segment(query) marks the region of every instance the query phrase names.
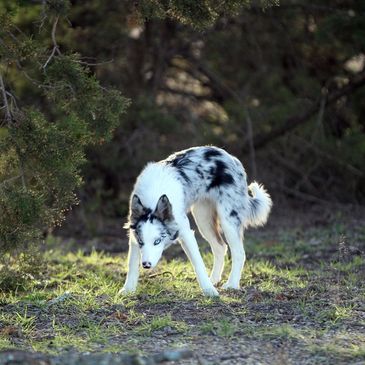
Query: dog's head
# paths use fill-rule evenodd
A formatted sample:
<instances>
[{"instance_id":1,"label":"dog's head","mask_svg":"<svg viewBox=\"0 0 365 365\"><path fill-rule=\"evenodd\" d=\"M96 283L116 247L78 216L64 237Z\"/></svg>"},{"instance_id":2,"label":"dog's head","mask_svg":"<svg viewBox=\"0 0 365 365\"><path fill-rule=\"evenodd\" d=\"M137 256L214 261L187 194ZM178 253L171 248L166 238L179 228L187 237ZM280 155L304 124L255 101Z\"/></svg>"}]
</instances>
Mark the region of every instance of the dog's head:
<instances>
[{"instance_id":1,"label":"dog's head","mask_svg":"<svg viewBox=\"0 0 365 365\"><path fill-rule=\"evenodd\" d=\"M178 237L178 232L177 225L174 218L170 202L167 196L163 195L160 197L154 210L144 207L137 195L133 195L130 205L130 211L129 222L126 227L130 229L130 234L132 234L138 243L140 248L142 266L147 269L155 267L160 259L163 251L175 241Z\"/></svg>"}]
</instances>

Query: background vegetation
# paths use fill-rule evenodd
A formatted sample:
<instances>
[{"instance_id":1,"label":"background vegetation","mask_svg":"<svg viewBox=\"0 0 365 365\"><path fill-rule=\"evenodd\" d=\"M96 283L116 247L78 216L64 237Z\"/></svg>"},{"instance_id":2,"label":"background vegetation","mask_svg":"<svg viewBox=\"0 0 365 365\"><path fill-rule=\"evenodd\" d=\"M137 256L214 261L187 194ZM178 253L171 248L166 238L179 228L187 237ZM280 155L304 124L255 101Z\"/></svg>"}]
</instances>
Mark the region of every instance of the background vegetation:
<instances>
[{"instance_id":1,"label":"background vegetation","mask_svg":"<svg viewBox=\"0 0 365 365\"><path fill-rule=\"evenodd\" d=\"M189 347L195 356L178 364L230 364L237 363L292 364L360 364L365 358L365 228L364 224L365 172L365 2L352 0L280 0L153 0L31 0L0 0L0 363L68 363L121 360L114 352L145 353ZM248 259L242 278L240 291L223 291L218 284L221 299L213 300L202 297L192 269L178 245L171 247L155 272L143 272L137 294L123 297L118 294L126 274L126 256L118 252L128 247L121 228L134 180L146 162L160 159L177 150L200 144L216 144L241 158L251 179L262 180L274 199L274 208L267 226L254 234L248 231L245 238ZM208 245L198 238L208 269L213 264ZM125 362L155 362L155 358L126 357ZM21 350L41 351L43 355Z\"/></svg>"},{"instance_id":2,"label":"background vegetation","mask_svg":"<svg viewBox=\"0 0 365 365\"><path fill-rule=\"evenodd\" d=\"M4 247L28 237L30 227L44 229L62 220L66 210L77 201L74 191L83 203L75 211L70 222L77 220L81 231L105 231L105 218L125 217L129 192L136 176L147 161L161 159L175 150L198 144L216 144L238 156L246 166L250 179L258 178L266 183L280 207L291 197L301 203L334 202L359 204L365 200L363 163L365 154L364 121L364 53L365 32L364 3L356 1L318 1L314 4L297 1L267 2L231 1L125 1L50 1L17 2L2 0L0 4L2 27L0 37L2 89L7 93L2 99L0 182L0 204L2 208L0 240ZM128 103L127 98L132 101L127 114L122 115Z\"/></svg>"}]
</instances>

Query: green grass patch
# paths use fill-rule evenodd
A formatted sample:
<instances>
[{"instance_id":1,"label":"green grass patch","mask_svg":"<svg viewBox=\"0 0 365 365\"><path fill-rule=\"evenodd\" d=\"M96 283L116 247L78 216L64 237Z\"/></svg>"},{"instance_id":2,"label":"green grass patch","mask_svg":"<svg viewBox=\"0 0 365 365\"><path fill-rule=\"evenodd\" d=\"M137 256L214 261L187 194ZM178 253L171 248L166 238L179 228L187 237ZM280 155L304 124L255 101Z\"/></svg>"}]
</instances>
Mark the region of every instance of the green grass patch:
<instances>
[{"instance_id":1,"label":"green grass patch","mask_svg":"<svg viewBox=\"0 0 365 365\"><path fill-rule=\"evenodd\" d=\"M126 275L126 255L114 255L93 251L89 255L81 251L65 252L56 249L48 240L46 252L37 255L37 260L29 259L22 255L19 260L7 256L0 272L0 349L13 347L55 353L66 351L107 351L112 352L127 351L132 352L143 351L149 343L157 342L163 337L168 348L193 343L195 338L204 339L209 347L213 338L218 341L244 341L255 342L259 348L274 341L289 342L293 346L300 345L300 351L306 351L307 355L324 359L332 351L345 361L362 359L364 343L357 335L365 324L362 316L365 297L365 265L363 256L342 257L337 250L339 233L344 227L333 227L327 230L285 231L270 239L254 240L249 237L246 248L249 257L242 276L242 291L224 291L220 288L220 299L204 297L198 285L192 266L185 257L168 261L163 258L155 271L142 271L137 292L126 296L118 295ZM213 260L212 254L208 252L203 254L207 267L211 268ZM230 261L227 255L223 282L228 278Z\"/></svg>"},{"instance_id":2,"label":"green grass patch","mask_svg":"<svg viewBox=\"0 0 365 365\"><path fill-rule=\"evenodd\" d=\"M199 327L200 332L203 334L210 334L215 335L221 337L230 338L234 336L238 330L238 325L232 321L232 318L222 318L219 320L213 321L209 321L202 323Z\"/></svg>"},{"instance_id":3,"label":"green grass patch","mask_svg":"<svg viewBox=\"0 0 365 365\"><path fill-rule=\"evenodd\" d=\"M155 316L149 321L147 321L136 328L136 333L143 335L150 335L156 331L161 331L167 329L179 332L183 332L187 331L188 327L185 322L173 320L170 314L169 315L159 316Z\"/></svg>"}]
</instances>

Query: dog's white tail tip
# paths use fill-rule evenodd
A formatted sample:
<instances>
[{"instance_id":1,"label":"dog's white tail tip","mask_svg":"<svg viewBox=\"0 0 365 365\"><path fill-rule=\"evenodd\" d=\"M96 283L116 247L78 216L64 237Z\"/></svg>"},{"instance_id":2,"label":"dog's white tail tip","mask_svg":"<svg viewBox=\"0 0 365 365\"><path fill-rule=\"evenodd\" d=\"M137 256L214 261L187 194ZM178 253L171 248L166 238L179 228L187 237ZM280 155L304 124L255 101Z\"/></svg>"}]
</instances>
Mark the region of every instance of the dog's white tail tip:
<instances>
[{"instance_id":1,"label":"dog's white tail tip","mask_svg":"<svg viewBox=\"0 0 365 365\"><path fill-rule=\"evenodd\" d=\"M272 206L272 201L270 196L267 192L263 185L256 183L258 182L254 182L249 185L248 189L251 191L252 195L249 199L249 212L247 226L251 226L255 227L264 225L266 222Z\"/></svg>"}]
</instances>

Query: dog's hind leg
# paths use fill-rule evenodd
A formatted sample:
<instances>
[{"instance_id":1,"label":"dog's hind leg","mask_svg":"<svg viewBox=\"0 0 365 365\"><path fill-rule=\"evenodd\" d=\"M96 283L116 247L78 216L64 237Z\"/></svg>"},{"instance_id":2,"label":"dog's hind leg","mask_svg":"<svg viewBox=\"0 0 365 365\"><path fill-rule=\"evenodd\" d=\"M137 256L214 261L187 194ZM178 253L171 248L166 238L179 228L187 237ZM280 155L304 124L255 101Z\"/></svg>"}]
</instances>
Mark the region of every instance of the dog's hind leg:
<instances>
[{"instance_id":1,"label":"dog's hind leg","mask_svg":"<svg viewBox=\"0 0 365 365\"><path fill-rule=\"evenodd\" d=\"M211 282L215 285L221 280L222 273L224 266L224 258L227 250L227 246L221 236L219 230L217 212L214 204L207 200L201 200L192 207L192 213L201 235L205 238L210 245L214 256L213 268L210 277Z\"/></svg>"},{"instance_id":2,"label":"dog's hind leg","mask_svg":"<svg viewBox=\"0 0 365 365\"><path fill-rule=\"evenodd\" d=\"M240 289L240 283L241 273L243 269L246 257L244 248L243 243L243 229L241 224L236 221L232 220L225 209L219 209L219 216L222 229L227 242L230 248L232 265L231 271L227 282L223 286L224 289Z\"/></svg>"}]
</instances>

